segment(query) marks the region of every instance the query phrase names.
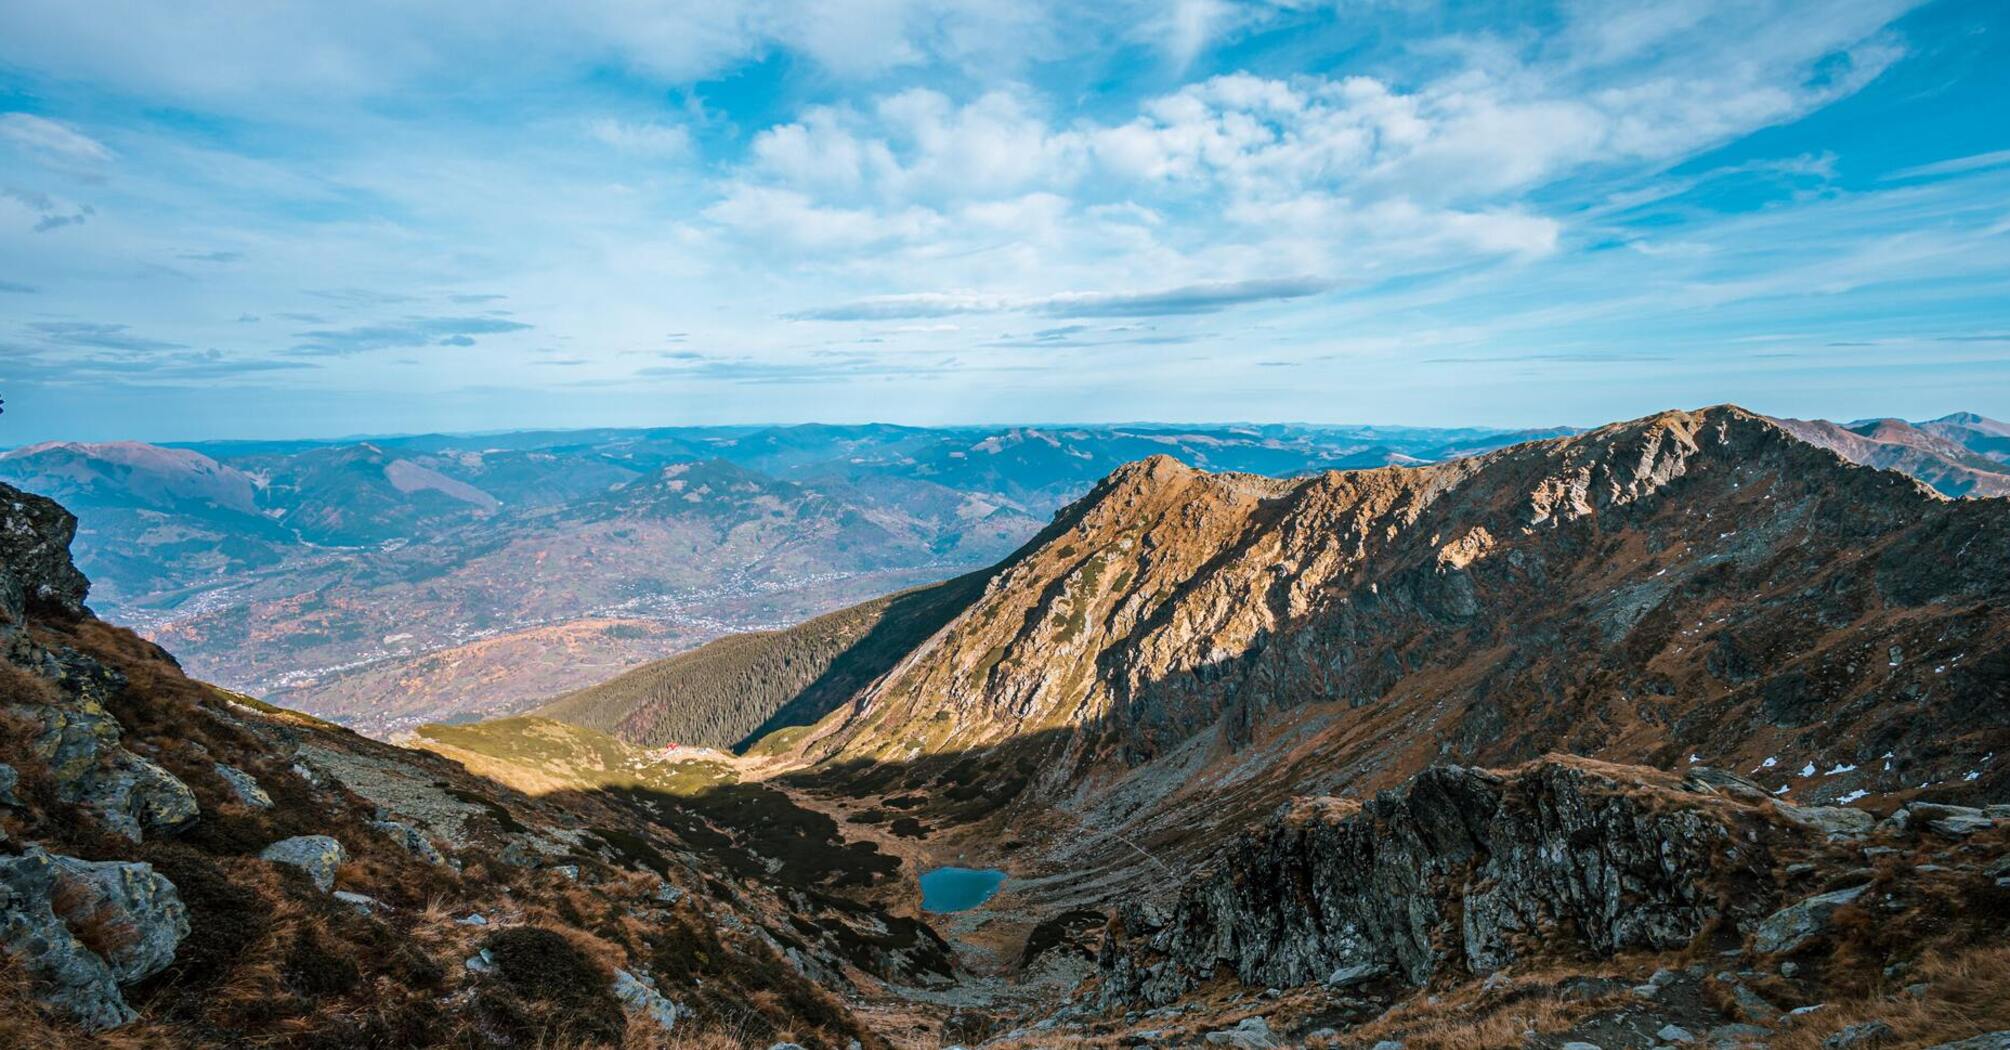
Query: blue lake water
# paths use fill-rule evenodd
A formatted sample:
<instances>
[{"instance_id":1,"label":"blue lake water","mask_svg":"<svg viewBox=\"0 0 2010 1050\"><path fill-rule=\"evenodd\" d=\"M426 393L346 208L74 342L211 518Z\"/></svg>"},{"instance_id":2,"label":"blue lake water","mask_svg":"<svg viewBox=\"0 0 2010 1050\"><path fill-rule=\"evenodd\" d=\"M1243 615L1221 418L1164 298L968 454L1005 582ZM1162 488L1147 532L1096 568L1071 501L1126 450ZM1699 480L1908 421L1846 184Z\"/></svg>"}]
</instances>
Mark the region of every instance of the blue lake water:
<instances>
[{"instance_id":1,"label":"blue lake water","mask_svg":"<svg viewBox=\"0 0 2010 1050\"><path fill-rule=\"evenodd\" d=\"M976 907L995 894L1005 880L1005 871L992 869L972 869L956 867L941 867L923 873L919 879L923 899L922 909L929 912L954 912Z\"/></svg>"}]
</instances>

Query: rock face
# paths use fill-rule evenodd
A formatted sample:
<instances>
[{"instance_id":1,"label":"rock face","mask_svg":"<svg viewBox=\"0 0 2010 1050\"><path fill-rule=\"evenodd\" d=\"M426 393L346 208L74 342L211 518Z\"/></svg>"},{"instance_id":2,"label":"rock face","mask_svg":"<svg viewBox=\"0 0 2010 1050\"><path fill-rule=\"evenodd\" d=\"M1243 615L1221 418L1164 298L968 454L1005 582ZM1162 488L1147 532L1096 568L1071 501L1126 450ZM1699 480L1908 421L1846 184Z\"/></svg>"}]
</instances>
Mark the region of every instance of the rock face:
<instances>
[{"instance_id":1,"label":"rock face","mask_svg":"<svg viewBox=\"0 0 2010 1050\"><path fill-rule=\"evenodd\" d=\"M340 842L329 835L308 835L290 838L276 842L265 848L260 855L263 860L298 868L306 873L317 887L324 892L332 890L337 869L348 857Z\"/></svg>"},{"instance_id":2,"label":"rock face","mask_svg":"<svg viewBox=\"0 0 2010 1050\"><path fill-rule=\"evenodd\" d=\"M1689 794L1673 784L1650 784L1593 763L1556 759L1504 774L1454 767L1435 768L1359 807L1327 799L1304 804L1222 852L1217 866L1184 886L1168 908L1136 903L1121 909L1102 958L1106 1001L1166 1003L1223 967L1247 985L1288 987L1332 978L1351 984L1377 974L1420 985L1447 967L1473 974L1490 973L1569 930L1585 949L1603 955L1629 949L1670 949L1684 945L1720 913L1723 886L1744 888L1727 896L1733 920L1764 912L1767 837L1757 835L1764 806Z\"/></svg>"},{"instance_id":3,"label":"rock face","mask_svg":"<svg viewBox=\"0 0 2010 1050\"><path fill-rule=\"evenodd\" d=\"M189 928L187 913L174 886L145 863L83 861L33 848L18 856L0 858L0 943L41 982L43 1000L73 1015L81 1024L94 1029L114 1027L135 1018L118 989L166 969Z\"/></svg>"},{"instance_id":4,"label":"rock face","mask_svg":"<svg viewBox=\"0 0 2010 1050\"><path fill-rule=\"evenodd\" d=\"M78 525L74 516L54 501L0 483L0 614L18 624L31 609L45 609L72 617L82 614L89 582L70 560L69 546Z\"/></svg>"}]
</instances>

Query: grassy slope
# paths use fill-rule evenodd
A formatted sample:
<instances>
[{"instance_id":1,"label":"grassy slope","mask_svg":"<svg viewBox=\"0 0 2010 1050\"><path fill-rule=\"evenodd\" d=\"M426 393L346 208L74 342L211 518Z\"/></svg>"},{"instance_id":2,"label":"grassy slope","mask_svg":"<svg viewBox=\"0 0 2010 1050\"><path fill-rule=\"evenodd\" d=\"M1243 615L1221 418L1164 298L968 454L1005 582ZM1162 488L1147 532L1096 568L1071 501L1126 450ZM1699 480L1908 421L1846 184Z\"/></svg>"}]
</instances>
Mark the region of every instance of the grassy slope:
<instances>
[{"instance_id":1,"label":"grassy slope","mask_svg":"<svg viewBox=\"0 0 2010 1050\"><path fill-rule=\"evenodd\" d=\"M636 788L689 797L736 779L722 763L699 759L661 760L628 743L592 729L538 717L514 717L469 724L427 724L416 731L418 746L456 760L474 772L534 795L560 789Z\"/></svg>"},{"instance_id":2,"label":"grassy slope","mask_svg":"<svg viewBox=\"0 0 2010 1050\"><path fill-rule=\"evenodd\" d=\"M822 616L787 630L734 635L683 654L639 667L604 683L565 694L532 713L539 716L613 734L637 745L658 746L672 742L724 748L744 748L765 734L784 727L810 724L879 676L969 604L980 593L989 573L980 572L875 600Z\"/></svg>"}]
</instances>

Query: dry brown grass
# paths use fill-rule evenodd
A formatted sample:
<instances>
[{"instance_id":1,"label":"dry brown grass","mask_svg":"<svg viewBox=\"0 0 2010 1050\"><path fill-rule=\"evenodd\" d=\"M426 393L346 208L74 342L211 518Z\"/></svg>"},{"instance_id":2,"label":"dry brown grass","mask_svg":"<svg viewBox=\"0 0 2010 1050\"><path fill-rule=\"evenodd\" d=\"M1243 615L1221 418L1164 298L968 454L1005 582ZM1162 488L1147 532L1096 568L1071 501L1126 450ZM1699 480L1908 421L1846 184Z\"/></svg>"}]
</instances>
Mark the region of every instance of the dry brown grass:
<instances>
[{"instance_id":1,"label":"dry brown grass","mask_svg":"<svg viewBox=\"0 0 2010 1050\"><path fill-rule=\"evenodd\" d=\"M87 884L64 875L57 882L51 897L51 908L80 943L102 957L107 957L137 942L139 934L135 927L121 918L118 909L102 898Z\"/></svg>"},{"instance_id":2,"label":"dry brown grass","mask_svg":"<svg viewBox=\"0 0 2010 1050\"><path fill-rule=\"evenodd\" d=\"M1898 992L1830 1002L1824 1009L1803 1017L1797 1025L1774 1040L1777 1050L1818 1050L1826 1037L1849 1025L1875 1020L1889 1024L1898 1036L1892 1047L1927 1046L1994 1031L2010 1030L2010 957L2010 945L1977 949L1922 961L1906 981L1928 983L1926 994L1917 997Z\"/></svg>"},{"instance_id":3,"label":"dry brown grass","mask_svg":"<svg viewBox=\"0 0 2010 1050\"><path fill-rule=\"evenodd\" d=\"M59 703L62 699L61 695L49 680L26 670L6 660L0 660L0 703L48 705Z\"/></svg>"}]
</instances>

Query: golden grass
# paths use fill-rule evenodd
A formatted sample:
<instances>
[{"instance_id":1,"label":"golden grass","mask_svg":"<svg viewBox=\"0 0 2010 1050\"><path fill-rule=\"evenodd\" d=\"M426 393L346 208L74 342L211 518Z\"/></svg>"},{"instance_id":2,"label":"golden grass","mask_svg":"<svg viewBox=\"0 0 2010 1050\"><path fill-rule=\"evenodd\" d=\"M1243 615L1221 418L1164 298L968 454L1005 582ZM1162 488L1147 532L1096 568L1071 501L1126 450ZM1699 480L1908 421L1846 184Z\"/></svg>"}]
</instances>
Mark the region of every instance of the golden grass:
<instances>
[{"instance_id":1,"label":"golden grass","mask_svg":"<svg viewBox=\"0 0 2010 1050\"><path fill-rule=\"evenodd\" d=\"M1928 986L1925 995L1913 996L1900 991L1829 1002L1822 1010L1803 1016L1794 1027L1776 1037L1772 1045L1779 1050L1820 1050L1824 1038L1850 1025L1876 1020L1889 1025L1897 1035L1891 1046L1927 1046L2010 1028L2010 945L1980 948L1925 960L1904 979L1909 983L1925 982Z\"/></svg>"}]
</instances>

